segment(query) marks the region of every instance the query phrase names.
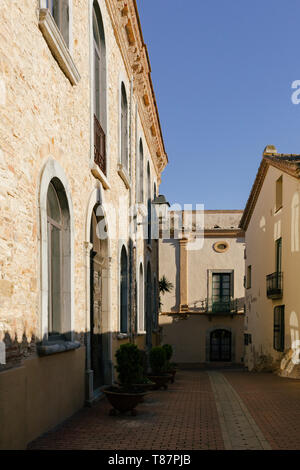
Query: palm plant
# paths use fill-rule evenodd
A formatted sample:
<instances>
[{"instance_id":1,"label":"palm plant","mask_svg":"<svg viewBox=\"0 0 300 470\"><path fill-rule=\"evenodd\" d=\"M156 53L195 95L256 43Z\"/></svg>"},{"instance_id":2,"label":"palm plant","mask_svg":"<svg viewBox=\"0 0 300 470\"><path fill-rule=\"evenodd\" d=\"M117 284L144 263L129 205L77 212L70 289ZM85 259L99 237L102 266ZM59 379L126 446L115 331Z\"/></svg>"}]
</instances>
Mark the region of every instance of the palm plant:
<instances>
[{"instance_id":1,"label":"palm plant","mask_svg":"<svg viewBox=\"0 0 300 470\"><path fill-rule=\"evenodd\" d=\"M173 283L168 280L164 274L159 281L159 290L160 294L164 295L165 293L169 293L173 290L174 286ZM162 304L161 299L161 295L159 295L159 310L161 310L161 306Z\"/></svg>"}]
</instances>

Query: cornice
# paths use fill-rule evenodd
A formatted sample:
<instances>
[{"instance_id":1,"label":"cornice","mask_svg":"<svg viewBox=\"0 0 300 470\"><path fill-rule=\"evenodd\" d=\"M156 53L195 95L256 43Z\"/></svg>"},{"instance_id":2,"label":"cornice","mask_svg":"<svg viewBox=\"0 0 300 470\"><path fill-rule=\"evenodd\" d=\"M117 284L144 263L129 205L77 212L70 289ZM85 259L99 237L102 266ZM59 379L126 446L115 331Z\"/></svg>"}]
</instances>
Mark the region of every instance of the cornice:
<instances>
[{"instance_id":1,"label":"cornice","mask_svg":"<svg viewBox=\"0 0 300 470\"><path fill-rule=\"evenodd\" d=\"M245 237L245 233L243 230L239 229L205 229L204 232L204 238L243 238Z\"/></svg>"},{"instance_id":2,"label":"cornice","mask_svg":"<svg viewBox=\"0 0 300 470\"><path fill-rule=\"evenodd\" d=\"M116 39L120 49L129 78L133 76L134 92L137 99L139 112L144 132L152 157L157 173L160 174L168 163L168 160L164 145L156 100L151 77L151 68L147 48L144 42L139 17L136 0L105 0L110 17Z\"/></svg>"}]
</instances>

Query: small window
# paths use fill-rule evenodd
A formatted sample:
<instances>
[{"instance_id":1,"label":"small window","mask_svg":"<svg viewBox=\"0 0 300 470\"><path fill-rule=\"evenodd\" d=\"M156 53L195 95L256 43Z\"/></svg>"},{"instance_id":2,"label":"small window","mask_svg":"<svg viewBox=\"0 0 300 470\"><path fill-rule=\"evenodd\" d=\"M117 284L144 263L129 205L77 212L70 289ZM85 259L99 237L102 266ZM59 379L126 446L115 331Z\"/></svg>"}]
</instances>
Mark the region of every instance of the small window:
<instances>
[{"instance_id":1,"label":"small window","mask_svg":"<svg viewBox=\"0 0 300 470\"><path fill-rule=\"evenodd\" d=\"M252 342L252 335L250 334L244 334L244 345L247 346L251 344Z\"/></svg>"},{"instance_id":2,"label":"small window","mask_svg":"<svg viewBox=\"0 0 300 470\"><path fill-rule=\"evenodd\" d=\"M274 309L274 344L273 346L276 351L283 352L284 350L284 337L285 333L284 322L284 306L276 306Z\"/></svg>"},{"instance_id":3,"label":"small window","mask_svg":"<svg viewBox=\"0 0 300 470\"><path fill-rule=\"evenodd\" d=\"M282 176L276 180L276 213L281 207L282 209L283 201L283 180Z\"/></svg>"},{"instance_id":4,"label":"small window","mask_svg":"<svg viewBox=\"0 0 300 470\"><path fill-rule=\"evenodd\" d=\"M275 252L276 272L279 273L281 272L282 266L282 238L280 238L276 240L275 245Z\"/></svg>"},{"instance_id":5,"label":"small window","mask_svg":"<svg viewBox=\"0 0 300 470\"><path fill-rule=\"evenodd\" d=\"M47 7L50 11L62 35L67 46L69 47L69 0L47 0Z\"/></svg>"},{"instance_id":6,"label":"small window","mask_svg":"<svg viewBox=\"0 0 300 470\"><path fill-rule=\"evenodd\" d=\"M251 288L252 280L252 267L250 264L247 268L247 274L246 283L246 287L247 289Z\"/></svg>"},{"instance_id":7,"label":"small window","mask_svg":"<svg viewBox=\"0 0 300 470\"><path fill-rule=\"evenodd\" d=\"M223 253L227 251L229 248L229 244L225 241L219 241L221 242L216 242L213 246L214 250L219 253Z\"/></svg>"}]
</instances>

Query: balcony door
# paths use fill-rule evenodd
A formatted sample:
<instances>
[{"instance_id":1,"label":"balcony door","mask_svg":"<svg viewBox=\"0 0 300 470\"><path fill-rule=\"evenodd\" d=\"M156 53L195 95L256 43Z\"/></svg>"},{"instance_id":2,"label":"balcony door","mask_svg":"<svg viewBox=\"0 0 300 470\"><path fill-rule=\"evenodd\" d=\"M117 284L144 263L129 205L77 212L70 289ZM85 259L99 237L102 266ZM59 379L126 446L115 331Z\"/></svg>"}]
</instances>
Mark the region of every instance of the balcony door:
<instances>
[{"instance_id":1,"label":"balcony door","mask_svg":"<svg viewBox=\"0 0 300 470\"><path fill-rule=\"evenodd\" d=\"M91 368L93 371L93 388L96 390L105 383L104 378L104 362L106 358L103 337L103 323L102 306L103 300L102 295L103 275L102 271L103 265L103 252L100 239L99 239L97 231L97 224L99 221L96 215L96 210L94 210L92 214L91 227L91 242L93 247L90 253L90 315L91 355Z\"/></svg>"},{"instance_id":2,"label":"balcony door","mask_svg":"<svg viewBox=\"0 0 300 470\"><path fill-rule=\"evenodd\" d=\"M232 288L231 283L231 273L212 273L212 307L213 311L230 311L230 304Z\"/></svg>"}]
</instances>

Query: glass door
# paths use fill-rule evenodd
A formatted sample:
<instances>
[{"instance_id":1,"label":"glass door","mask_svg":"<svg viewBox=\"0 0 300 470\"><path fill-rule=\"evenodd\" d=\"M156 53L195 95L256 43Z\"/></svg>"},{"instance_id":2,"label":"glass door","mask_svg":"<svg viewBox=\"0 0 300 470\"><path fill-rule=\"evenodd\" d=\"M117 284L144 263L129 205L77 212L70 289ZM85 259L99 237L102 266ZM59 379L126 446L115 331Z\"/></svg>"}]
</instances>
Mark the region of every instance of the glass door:
<instances>
[{"instance_id":1,"label":"glass door","mask_svg":"<svg viewBox=\"0 0 300 470\"><path fill-rule=\"evenodd\" d=\"M213 312L230 311L231 289L231 273L214 273L212 277L212 308Z\"/></svg>"}]
</instances>

